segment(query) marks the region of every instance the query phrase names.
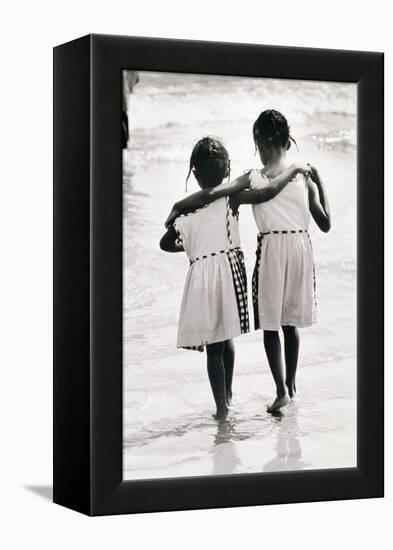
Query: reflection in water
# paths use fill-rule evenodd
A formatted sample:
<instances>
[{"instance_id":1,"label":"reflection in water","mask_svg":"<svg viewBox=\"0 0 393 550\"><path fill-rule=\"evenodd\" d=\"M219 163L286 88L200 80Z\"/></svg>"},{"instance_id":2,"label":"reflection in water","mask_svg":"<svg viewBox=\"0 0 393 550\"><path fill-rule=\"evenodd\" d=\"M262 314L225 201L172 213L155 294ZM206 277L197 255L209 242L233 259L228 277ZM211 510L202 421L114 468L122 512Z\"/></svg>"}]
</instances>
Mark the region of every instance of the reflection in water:
<instances>
[{"instance_id":1,"label":"reflection in water","mask_svg":"<svg viewBox=\"0 0 393 550\"><path fill-rule=\"evenodd\" d=\"M299 437L299 428L296 408L292 408L291 412L285 415L279 411L274 415L276 423L277 439L275 449L277 455L263 466L263 471L267 472L280 471L301 470L308 466L308 463L302 460L302 450Z\"/></svg>"},{"instance_id":2,"label":"reflection in water","mask_svg":"<svg viewBox=\"0 0 393 550\"><path fill-rule=\"evenodd\" d=\"M211 451L213 462L213 475L226 474L231 474L235 473L241 465L241 463L234 440L236 434L235 431L235 423L228 419L218 423L216 433Z\"/></svg>"},{"instance_id":3,"label":"reflection in water","mask_svg":"<svg viewBox=\"0 0 393 550\"><path fill-rule=\"evenodd\" d=\"M254 426L251 431L239 429L239 417L236 422L234 417L218 423L213 445L210 451L213 459L213 475L240 473L246 471L239 456L238 447L239 442L249 439L255 439L256 435L266 452L266 447L263 443L270 435L277 438L274 447L276 456L264 464L262 461L260 471L266 472L300 470L309 466L308 462L302 459L301 432L298 421L297 411L295 404L291 404L284 413L279 411L268 417L270 429L266 430L266 421L258 418L258 426Z\"/></svg>"}]
</instances>

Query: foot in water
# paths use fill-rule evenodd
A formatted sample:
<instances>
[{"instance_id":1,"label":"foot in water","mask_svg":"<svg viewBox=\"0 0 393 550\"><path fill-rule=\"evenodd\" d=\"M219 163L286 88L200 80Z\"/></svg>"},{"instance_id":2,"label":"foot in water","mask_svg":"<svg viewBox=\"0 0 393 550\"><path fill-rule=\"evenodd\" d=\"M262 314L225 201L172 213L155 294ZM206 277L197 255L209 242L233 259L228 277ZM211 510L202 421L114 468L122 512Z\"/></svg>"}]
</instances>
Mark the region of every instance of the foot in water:
<instances>
[{"instance_id":1,"label":"foot in water","mask_svg":"<svg viewBox=\"0 0 393 550\"><path fill-rule=\"evenodd\" d=\"M218 421L223 420L227 417L229 411L227 406L226 406L219 410L218 408L216 414L214 414L212 415L214 419L214 420Z\"/></svg>"},{"instance_id":2,"label":"foot in water","mask_svg":"<svg viewBox=\"0 0 393 550\"><path fill-rule=\"evenodd\" d=\"M290 402L290 398L287 393L285 395L281 397L277 397L271 405L266 408L269 413L273 413L279 410Z\"/></svg>"},{"instance_id":3,"label":"foot in water","mask_svg":"<svg viewBox=\"0 0 393 550\"><path fill-rule=\"evenodd\" d=\"M232 402L232 391L226 393L226 401L227 407L231 407L230 406Z\"/></svg>"}]
</instances>

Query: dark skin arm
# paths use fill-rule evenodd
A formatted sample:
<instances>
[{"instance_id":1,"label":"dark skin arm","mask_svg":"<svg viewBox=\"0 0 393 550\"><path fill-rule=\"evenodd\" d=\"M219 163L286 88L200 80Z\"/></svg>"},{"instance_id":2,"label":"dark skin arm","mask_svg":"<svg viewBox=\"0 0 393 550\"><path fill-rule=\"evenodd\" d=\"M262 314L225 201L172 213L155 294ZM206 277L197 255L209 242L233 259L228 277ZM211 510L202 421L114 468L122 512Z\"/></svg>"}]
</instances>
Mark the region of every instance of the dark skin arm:
<instances>
[{"instance_id":1,"label":"dark skin arm","mask_svg":"<svg viewBox=\"0 0 393 550\"><path fill-rule=\"evenodd\" d=\"M261 189L255 190L243 191L249 187L249 172L243 175L230 182L218 186L213 188L207 188L197 192L176 203L173 207L164 225L168 227L180 214L194 210L225 196L231 196L236 195L236 200L240 192L242 201L237 204L254 204L268 201L274 198L289 182L299 171L308 171L305 164L292 164L289 168L271 180L269 185Z\"/></svg>"},{"instance_id":2,"label":"dark skin arm","mask_svg":"<svg viewBox=\"0 0 393 550\"><path fill-rule=\"evenodd\" d=\"M307 185L309 196L309 206L312 217L321 230L326 233L330 231L331 225L331 214L326 192L321 178L315 167L311 167L311 171L310 176L307 180Z\"/></svg>"},{"instance_id":3,"label":"dark skin arm","mask_svg":"<svg viewBox=\"0 0 393 550\"><path fill-rule=\"evenodd\" d=\"M216 200L225 196L234 194L243 189L247 188L249 185L249 177L247 173L230 182L225 183L213 188L207 188L194 193L187 197L175 203L165 223L165 227L167 227L181 214L187 213L202 207Z\"/></svg>"},{"instance_id":4,"label":"dark skin arm","mask_svg":"<svg viewBox=\"0 0 393 550\"><path fill-rule=\"evenodd\" d=\"M274 178L268 186L260 189L252 189L241 191L232 197L231 198L232 208L236 209L242 204L256 204L265 202L272 199L278 194L277 189L274 185L274 181L279 178ZM299 163L295 165L295 173L301 173L308 177L311 173L312 167L308 164L303 164ZM281 175L286 173L284 171Z\"/></svg>"},{"instance_id":5,"label":"dark skin arm","mask_svg":"<svg viewBox=\"0 0 393 550\"><path fill-rule=\"evenodd\" d=\"M172 224L166 232L162 237L160 241L160 247L162 251L174 253L179 252L183 252L184 250L183 246L178 242L178 234Z\"/></svg>"},{"instance_id":6,"label":"dark skin arm","mask_svg":"<svg viewBox=\"0 0 393 550\"><path fill-rule=\"evenodd\" d=\"M231 198L231 203L233 204L233 208L237 208L243 204L256 204L266 202L270 200L275 197L278 193L276 189L270 189L270 184L269 187L264 188L260 189L244 190L239 192Z\"/></svg>"}]
</instances>

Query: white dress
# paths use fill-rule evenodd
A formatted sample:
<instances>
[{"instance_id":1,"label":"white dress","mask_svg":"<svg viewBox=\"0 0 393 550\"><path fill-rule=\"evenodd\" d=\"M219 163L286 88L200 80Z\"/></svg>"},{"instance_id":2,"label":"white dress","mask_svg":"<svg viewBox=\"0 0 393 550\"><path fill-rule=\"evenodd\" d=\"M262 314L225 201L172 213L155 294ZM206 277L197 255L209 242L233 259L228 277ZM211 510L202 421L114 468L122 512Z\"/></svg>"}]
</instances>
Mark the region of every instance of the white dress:
<instances>
[{"instance_id":1,"label":"white dress","mask_svg":"<svg viewBox=\"0 0 393 550\"><path fill-rule=\"evenodd\" d=\"M259 231L256 255L256 263L253 276L253 298L255 329L277 330L284 325L299 327L306 327L316 323L316 290L315 271L311 240L309 234L310 215L307 185L303 175L298 174L275 198L267 202L253 205L254 218ZM250 174L250 187L255 189L269 185L270 181L257 170L252 170Z\"/></svg>"},{"instance_id":2,"label":"white dress","mask_svg":"<svg viewBox=\"0 0 393 550\"><path fill-rule=\"evenodd\" d=\"M240 240L238 222L230 207L228 198L222 198L193 213L178 217L174 225L190 261L190 267L187 275L180 312L177 347L196 349L202 351L205 345L227 340L249 331L249 323L247 297L247 282L243 254L240 248Z\"/></svg>"}]
</instances>

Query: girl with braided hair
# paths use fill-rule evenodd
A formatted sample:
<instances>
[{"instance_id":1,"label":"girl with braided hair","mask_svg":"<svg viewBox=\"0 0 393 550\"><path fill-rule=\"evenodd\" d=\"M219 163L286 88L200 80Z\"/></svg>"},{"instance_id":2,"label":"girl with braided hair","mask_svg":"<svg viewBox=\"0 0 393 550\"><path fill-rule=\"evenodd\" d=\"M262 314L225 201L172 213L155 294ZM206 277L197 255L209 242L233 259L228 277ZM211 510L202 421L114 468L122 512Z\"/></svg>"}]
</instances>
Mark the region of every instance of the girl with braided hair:
<instances>
[{"instance_id":1,"label":"girl with braided hair","mask_svg":"<svg viewBox=\"0 0 393 550\"><path fill-rule=\"evenodd\" d=\"M330 230L330 210L324 186L317 170L309 165L292 165L293 182L276 192L278 179L288 174L287 151L293 141L287 120L279 111L267 110L261 113L253 126L253 140L263 165L262 170L252 170L231 183L198 192L175 204L167 221L171 222L180 214L192 208L203 206L223 194L230 196L235 205L251 203L258 232L256 260L252 283L255 328L264 330L264 344L269 364L276 386L276 398L267 409L272 413L289 403L296 393L296 375L299 351L299 328L310 326L316 322L315 272L312 248L309 232L310 214L323 233ZM279 329L283 330L285 358L285 377L281 351ZM246 198L250 193L250 201ZM273 196L268 194L273 191Z\"/></svg>"},{"instance_id":2,"label":"girl with braided hair","mask_svg":"<svg viewBox=\"0 0 393 550\"><path fill-rule=\"evenodd\" d=\"M253 277L253 299L255 328L264 330L264 346L276 387L276 397L268 411L274 412L285 406L296 393L296 378L300 341L299 328L309 327L316 322L316 289L315 270L311 240L309 235L310 213L322 232L329 232L331 223L329 205L322 181L316 169L310 166L309 174L299 173L291 185L267 205L258 203L253 206L253 212L258 231L256 262ZM286 154L293 140L287 120L279 111L267 110L261 113L253 126L253 139L263 165L263 170L252 170L249 175L251 189L257 189L270 185L271 178L286 169ZM283 365L279 332L281 327L284 338L285 371Z\"/></svg>"},{"instance_id":3,"label":"girl with braided hair","mask_svg":"<svg viewBox=\"0 0 393 550\"><path fill-rule=\"evenodd\" d=\"M240 240L237 211L241 197L240 193L234 199L221 190L221 194L215 194L215 201L205 204L203 208L188 209L188 213L180 216L170 224L160 243L161 249L168 252L185 251L189 257L190 265L185 285L180 313L177 344L179 348L195 349L201 351L206 347L208 374L217 409L215 419L221 419L226 417L232 396L232 383L234 363L234 351L233 338L249 331L247 295L247 284L243 253L240 247ZM211 191L218 188L224 179L230 176L230 160L227 150L218 139L206 137L197 142L191 154L188 178L192 172L202 190ZM268 191L264 190L247 191L244 200L250 202L270 198L279 192L288 182L294 173L290 169L287 174L279 176Z\"/></svg>"}]
</instances>

